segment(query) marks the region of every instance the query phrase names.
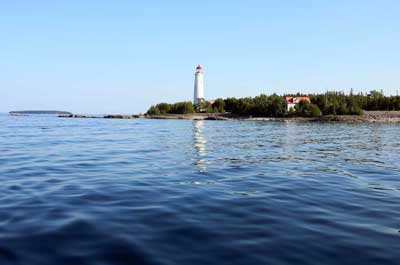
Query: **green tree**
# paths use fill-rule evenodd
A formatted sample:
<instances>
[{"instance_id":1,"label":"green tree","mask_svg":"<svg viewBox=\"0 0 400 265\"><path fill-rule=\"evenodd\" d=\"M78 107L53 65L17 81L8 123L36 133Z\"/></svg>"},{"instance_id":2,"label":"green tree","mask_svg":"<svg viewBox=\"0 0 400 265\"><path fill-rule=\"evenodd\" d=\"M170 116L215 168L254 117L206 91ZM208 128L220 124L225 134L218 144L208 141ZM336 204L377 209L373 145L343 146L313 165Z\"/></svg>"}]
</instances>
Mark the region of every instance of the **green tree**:
<instances>
[{"instance_id":1,"label":"green tree","mask_svg":"<svg viewBox=\"0 0 400 265\"><path fill-rule=\"evenodd\" d=\"M237 103L238 100L236 98L232 97L224 99L224 105L225 105L224 107L225 111L230 112L232 112L234 108Z\"/></svg>"},{"instance_id":2,"label":"green tree","mask_svg":"<svg viewBox=\"0 0 400 265\"><path fill-rule=\"evenodd\" d=\"M303 100L299 102L295 107L295 111L296 115L301 116L307 116L307 111L309 103L305 100Z\"/></svg>"},{"instance_id":3,"label":"green tree","mask_svg":"<svg viewBox=\"0 0 400 265\"><path fill-rule=\"evenodd\" d=\"M223 99L219 98L217 99L216 99L212 105L212 106L215 111L213 112L218 112L222 113L225 112L225 108L224 110L225 105L225 101Z\"/></svg>"},{"instance_id":4,"label":"green tree","mask_svg":"<svg viewBox=\"0 0 400 265\"><path fill-rule=\"evenodd\" d=\"M159 110L161 114L166 114L170 112L171 105L167 103L160 103L155 106L159 109Z\"/></svg>"},{"instance_id":5,"label":"green tree","mask_svg":"<svg viewBox=\"0 0 400 265\"><path fill-rule=\"evenodd\" d=\"M160 110L156 107L155 106L151 106L147 112L147 114L152 115L158 115L160 114Z\"/></svg>"},{"instance_id":6,"label":"green tree","mask_svg":"<svg viewBox=\"0 0 400 265\"><path fill-rule=\"evenodd\" d=\"M195 111L194 107L192 103L192 102L187 101L185 102L179 102L172 105L169 113L172 114L185 114L194 113Z\"/></svg>"},{"instance_id":7,"label":"green tree","mask_svg":"<svg viewBox=\"0 0 400 265\"><path fill-rule=\"evenodd\" d=\"M309 104L308 106L307 113L308 111L308 116L312 117L316 117L321 116L321 112L318 106L314 104Z\"/></svg>"}]
</instances>

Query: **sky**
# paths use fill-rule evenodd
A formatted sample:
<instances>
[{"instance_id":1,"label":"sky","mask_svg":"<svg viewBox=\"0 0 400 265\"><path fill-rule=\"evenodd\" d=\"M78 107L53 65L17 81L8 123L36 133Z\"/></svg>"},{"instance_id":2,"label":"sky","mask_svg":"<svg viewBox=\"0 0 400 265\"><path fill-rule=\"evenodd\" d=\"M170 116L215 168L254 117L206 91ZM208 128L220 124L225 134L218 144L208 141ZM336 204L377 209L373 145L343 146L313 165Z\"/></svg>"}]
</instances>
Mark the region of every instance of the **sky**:
<instances>
[{"instance_id":1,"label":"sky","mask_svg":"<svg viewBox=\"0 0 400 265\"><path fill-rule=\"evenodd\" d=\"M150 105L163 102L191 101L193 96L194 71L197 64L202 64L205 74L205 99L252 96L264 93L322 93L328 90L349 92L352 87L355 92L381 89L387 94L396 94L400 89L400 1L396 0L263 0L143 1L66 0L62 1L0 0L0 112L37 109L52 110L65 110L81 114L110 113L144 113Z\"/></svg>"}]
</instances>

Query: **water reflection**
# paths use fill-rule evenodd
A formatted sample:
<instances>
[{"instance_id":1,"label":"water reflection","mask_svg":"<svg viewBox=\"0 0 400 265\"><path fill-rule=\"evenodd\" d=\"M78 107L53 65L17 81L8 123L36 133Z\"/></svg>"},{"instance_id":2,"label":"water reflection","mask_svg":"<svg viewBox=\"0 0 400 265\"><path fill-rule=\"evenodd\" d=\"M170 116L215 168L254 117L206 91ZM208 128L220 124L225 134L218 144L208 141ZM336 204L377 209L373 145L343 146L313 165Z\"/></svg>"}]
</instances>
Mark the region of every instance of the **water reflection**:
<instances>
[{"instance_id":1,"label":"water reflection","mask_svg":"<svg viewBox=\"0 0 400 265\"><path fill-rule=\"evenodd\" d=\"M303 140L304 142L304 132L301 131L301 127L296 124L288 122L286 122L286 123L282 125L282 132L278 135L281 139L282 143L282 150L285 158L289 160L294 159L297 157L296 148Z\"/></svg>"},{"instance_id":2,"label":"water reflection","mask_svg":"<svg viewBox=\"0 0 400 265\"><path fill-rule=\"evenodd\" d=\"M204 172L206 169L206 163L205 159L206 153L206 146L205 148L206 141L204 137L204 121L202 120L196 120L198 121L193 121L193 141L194 145L197 155L196 160L194 164L198 167L201 172Z\"/></svg>"},{"instance_id":3,"label":"water reflection","mask_svg":"<svg viewBox=\"0 0 400 265\"><path fill-rule=\"evenodd\" d=\"M52 117L12 117L0 115L0 236L0 265L9 264L50 265L57 264L188 264L192 265L213 264L223 265L240 264L316 264L332 265L347 264L367 264L394 265L399 258L400 217L400 127L396 125L364 125L235 121L123 120L118 121L67 119Z\"/></svg>"},{"instance_id":4,"label":"water reflection","mask_svg":"<svg viewBox=\"0 0 400 265\"><path fill-rule=\"evenodd\" d=\"M382 149L383 144L382 143L382 136L383 134L381 125L378 124L374 126L371 126L370 135L370 143L376 151L381 151Z\"/></svg>"}]
</instances>

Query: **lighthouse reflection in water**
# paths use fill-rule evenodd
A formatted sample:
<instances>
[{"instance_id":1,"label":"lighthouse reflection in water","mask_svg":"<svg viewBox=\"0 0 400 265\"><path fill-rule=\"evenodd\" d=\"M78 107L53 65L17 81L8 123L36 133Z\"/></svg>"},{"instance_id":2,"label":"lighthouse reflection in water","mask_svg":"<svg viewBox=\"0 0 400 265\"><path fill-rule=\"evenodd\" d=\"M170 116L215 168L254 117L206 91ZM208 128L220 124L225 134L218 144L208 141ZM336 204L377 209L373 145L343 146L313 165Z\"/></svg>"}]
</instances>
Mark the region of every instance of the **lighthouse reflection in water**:
<instances>
[{"instance_id":1,"label":"lighthouse reflection in water","mask_svg":"<svg viewBox=\"0 0 400 265\"><path fill-rule=\"evenodd\" d=\"M193 122L193 134L194 146L196 150L197 156L197 158L194 164L199 168L200 172L204 172L206 169L206 163L205 159L206 153L206 146L205 148L206 141L204 137L204 121L202 120L196 120L194 121Z\"/></svg>"}]
</instances>

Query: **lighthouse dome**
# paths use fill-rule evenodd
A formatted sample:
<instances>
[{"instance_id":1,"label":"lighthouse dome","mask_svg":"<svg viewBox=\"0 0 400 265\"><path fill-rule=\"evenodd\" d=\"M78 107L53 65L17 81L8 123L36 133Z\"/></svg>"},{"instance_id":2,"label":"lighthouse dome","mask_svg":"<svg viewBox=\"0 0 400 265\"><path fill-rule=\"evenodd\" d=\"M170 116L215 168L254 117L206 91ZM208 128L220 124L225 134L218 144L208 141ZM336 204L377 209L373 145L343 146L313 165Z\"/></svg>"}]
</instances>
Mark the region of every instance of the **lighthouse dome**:
<instances>
[{"instance_id":1,"label":"lighthouse dome","mask_svg":"<svg viewBox=\"0 0 400 265\"><path fill-rule=\"evenodd\" d=\"M199 65L195 68L199 70L203 68L201 67L203 66Z\"/></svg>"}]
</instances>

